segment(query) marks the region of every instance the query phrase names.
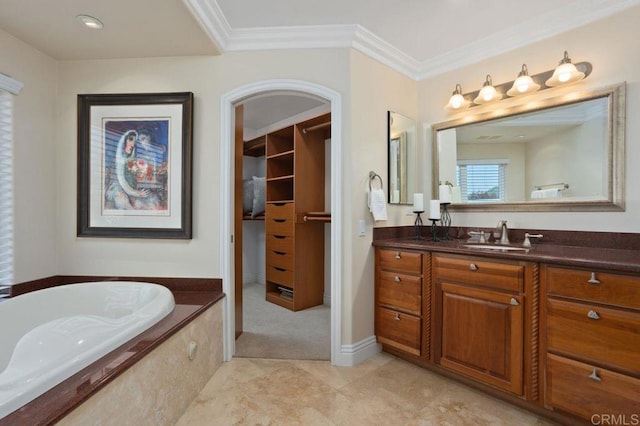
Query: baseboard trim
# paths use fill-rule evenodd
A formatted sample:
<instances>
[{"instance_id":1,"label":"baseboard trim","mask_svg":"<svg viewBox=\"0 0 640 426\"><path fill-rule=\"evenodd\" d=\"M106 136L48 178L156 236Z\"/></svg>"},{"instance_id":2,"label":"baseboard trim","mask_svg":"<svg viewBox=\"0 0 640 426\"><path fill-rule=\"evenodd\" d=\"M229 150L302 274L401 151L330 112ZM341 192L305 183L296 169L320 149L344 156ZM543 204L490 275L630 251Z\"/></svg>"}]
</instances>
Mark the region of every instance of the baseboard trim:
<instances>
[{"instance_id":1,"label":"baseboard trim","mask_svg":"<svg viewBox=\"0 0 640 426\"><path fill-rule=\"evenodd\" d=\"M381 346L377 343L375 335L369 337L350 345L341 345L340 358L334 365L349 367L354 366L381 352Z\"/></svg>"}]
</instances>

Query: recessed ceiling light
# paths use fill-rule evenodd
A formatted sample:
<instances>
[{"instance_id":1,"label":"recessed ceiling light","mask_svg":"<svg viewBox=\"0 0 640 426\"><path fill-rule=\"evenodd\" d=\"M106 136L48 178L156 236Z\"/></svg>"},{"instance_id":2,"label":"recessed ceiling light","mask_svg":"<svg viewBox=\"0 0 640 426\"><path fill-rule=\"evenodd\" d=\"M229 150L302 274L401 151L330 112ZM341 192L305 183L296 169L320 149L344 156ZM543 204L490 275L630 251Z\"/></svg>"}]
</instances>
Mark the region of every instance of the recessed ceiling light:
<instances>
[{"instance_id":1,"label":"recessed ceiling light","mask_svg":"<svg viewBox=\"0 0 640 426\"><path fill-rule=\"evenodd\" d=\"M79 21L88 28L93 29L101 29L103 28L103 24L101 21L94 17L87 15L80 14L75 17Z\"/></svg>"}]
</instances>

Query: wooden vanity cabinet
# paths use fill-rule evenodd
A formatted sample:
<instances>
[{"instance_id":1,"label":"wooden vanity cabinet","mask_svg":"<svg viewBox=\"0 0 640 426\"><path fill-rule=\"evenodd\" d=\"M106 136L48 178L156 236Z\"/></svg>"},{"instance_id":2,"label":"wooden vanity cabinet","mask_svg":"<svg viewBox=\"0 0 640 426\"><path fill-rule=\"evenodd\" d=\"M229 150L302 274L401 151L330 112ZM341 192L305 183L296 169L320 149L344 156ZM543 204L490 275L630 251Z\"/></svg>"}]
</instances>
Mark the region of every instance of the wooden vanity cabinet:
<instances>
[{"instance_id":1,"label":"wooden vanity cabinet","mask_svg":"<svg viewBox=\"0 0 640 426\"><path fill-rule=\"evenodd\" d=\"M544 336L543 355L545 378L545 404L549 408L570 413L588 420L594 415L611 414L631 419L634 413L637 417L640 404L640 277L597 270L590 270L549 265L542 265L541 272L543 303L542 327Z\"/></svg>"},{"instance_id":2,"label":"wooden vanity cabinet","mask_svg":"<svg viewBox=\"0 0 640 426\"><path fill-rule=\"evenodd\" d=\"M411 355L427 357L427 351L423 351L423 339L425 335L423 331L423 255L429 260L429 255L415 252L376 249L375 329L378 342Z\"/></svg>"},{"instance_id":3,"label":"wooden vanity cabinet","mask_svg":"<svg viewBox=\"0 0 640 426\"><path fill-rule=\"evenodd\" d=\"M434 254L432 270L435 295L434 317L436 322L435 333L435 362L446 368L487 384L520 396L524 395L525 336L525 290L528 267L526 263L494 260L476 257L439 254Z\"/></svg>"}]
</instances>

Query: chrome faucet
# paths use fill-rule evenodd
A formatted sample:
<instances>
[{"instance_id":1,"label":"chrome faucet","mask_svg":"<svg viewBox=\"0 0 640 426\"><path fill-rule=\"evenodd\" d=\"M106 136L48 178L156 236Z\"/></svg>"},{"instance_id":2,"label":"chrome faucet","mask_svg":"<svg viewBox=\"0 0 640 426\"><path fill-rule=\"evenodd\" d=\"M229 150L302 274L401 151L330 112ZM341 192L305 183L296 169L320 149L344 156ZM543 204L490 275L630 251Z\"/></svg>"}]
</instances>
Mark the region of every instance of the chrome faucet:
<instances>
[{"instance_id":1,"label":"chrome faucet","mask_svg":"<svg viewBox=\"0 0 640 426\"><path fill-rule=\"evenodd\" d=\"M496 229L500 231L500 237L499 244L509 244L510 242L508 236L507 220L500 220L497 225Z\"/></svg>"}]
</instances>

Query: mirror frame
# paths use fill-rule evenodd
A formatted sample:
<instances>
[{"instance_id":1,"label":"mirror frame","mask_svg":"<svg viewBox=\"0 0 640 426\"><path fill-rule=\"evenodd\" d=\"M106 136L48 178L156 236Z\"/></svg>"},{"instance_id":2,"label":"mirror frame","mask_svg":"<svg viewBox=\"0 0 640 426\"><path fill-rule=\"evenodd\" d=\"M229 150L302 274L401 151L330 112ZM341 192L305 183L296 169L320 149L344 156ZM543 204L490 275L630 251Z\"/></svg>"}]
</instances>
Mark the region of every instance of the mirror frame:
<instances>
[{"instance_id":1,"label":"mirror frame","mask_svg":"<svg viewBox=\"0 0 640 426\"><path fill-rule=\"evenodd\" d=\"M432 125L432 167L433 177L432 194L438 194L439 180L438 131L445 130L465 125L489 121L581 102L597 98L608 98L608 120L607 125L609 138L607 142L608 154L607 164L609 180L607 200L581 201L537 201L515 202L457 203L449 205L449 210L458 211L510 211L523 212L546 211L625 211L625 168L626 82L598 89L585 89L567 92L559 96L534 101L529 95L524 103L505 108L497 108L495 103L491 110L475 113L468 111L459 118Z\"/></svg>"}]
</instances>

